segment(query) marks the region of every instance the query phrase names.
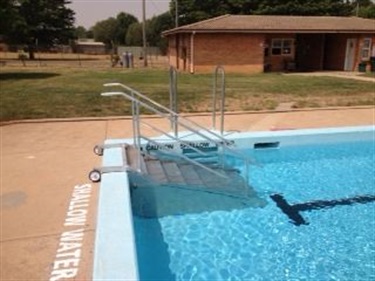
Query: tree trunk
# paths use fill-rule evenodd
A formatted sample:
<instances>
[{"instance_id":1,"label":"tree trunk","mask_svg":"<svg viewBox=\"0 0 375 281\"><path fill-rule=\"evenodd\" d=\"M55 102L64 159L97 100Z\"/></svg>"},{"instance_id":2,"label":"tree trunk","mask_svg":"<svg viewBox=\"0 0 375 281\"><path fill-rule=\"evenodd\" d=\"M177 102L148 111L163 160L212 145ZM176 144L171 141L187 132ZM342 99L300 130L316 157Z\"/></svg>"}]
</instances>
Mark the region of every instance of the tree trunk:
<instances>
[{"instance_id":1,"label":"tree trunk","mask_svg":"<svg viewBox=\"0 0 375 281\"><path fill-rule=\"evenodd\" d=\"M29 58L30 60L34 60L35 58L35 50L34 46L30 45L28 46Z\"/></svg>"}]
</instances>

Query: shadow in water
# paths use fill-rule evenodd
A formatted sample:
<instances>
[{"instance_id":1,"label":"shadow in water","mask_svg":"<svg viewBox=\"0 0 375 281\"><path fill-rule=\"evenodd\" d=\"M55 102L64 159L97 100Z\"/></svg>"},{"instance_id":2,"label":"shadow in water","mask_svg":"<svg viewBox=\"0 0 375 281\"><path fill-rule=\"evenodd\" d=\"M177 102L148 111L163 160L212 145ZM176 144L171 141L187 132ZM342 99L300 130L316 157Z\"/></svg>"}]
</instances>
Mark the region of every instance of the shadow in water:
<instances>
[{"instance_id":1,"label":"shadow in water","mask_svg":"<svg viewBox=\"0 0 375 281\"><path fill-rule=\"evenodd\" d=\"M6 72L4 73L0 73L0 80L16 80L35 79L45 79L61 75L57 73L41 72Z\"/></svg>"},{"instance_id":2,"label":"shadow in water","mask_svg":"<svg viewBox=\"0 0 375 281\"><path fill-rule=\"evenodd\" d=\"M168 246L164 239L162 229L159 220L155 217L151 218L147 218L139 216L137 208L137 204L139 200L137 192L140 190L139 185L144 184L144 178L137 173L129 172L131 188L131 200L133 212L133 218L138 266L140 280L177 280L169 268L170 262L170 258L168 250ZM152 195L148 197L146 204L150 204L152 206L156 205L155 199Z\"/></svg>"},{"instance_id":3,"label":"shadow in water","mask_svg":"<svg viewBox=\"0 0 375 281\"><path fill-rule=\"evenodd\" d=\"M157 219L146 219L135 216L133 218L134 224L137 253L138 265L140 280L176 280L175 276L172 272L169 267L171 261L168 250L168 246L164 240L164 239L160 223Z\"/></svg>"},{"instance_id":4,"label":"shadow in water","mask_svg":"<svg viewBox=\"0 0 375 281\"><path fill-rule=\"evenodd\" d=\"M304 203L290 205L282 195L278 194L274 194L270 196L270 197L282 211L282 212L288 216L292 223L297 226L309 224L303 217L299 212L332 208L338 206L358 204L364 204L369 203L375 201L375 195L356 196L356 197L334 200L320 200Z\"/></svg>"}]
</instances>

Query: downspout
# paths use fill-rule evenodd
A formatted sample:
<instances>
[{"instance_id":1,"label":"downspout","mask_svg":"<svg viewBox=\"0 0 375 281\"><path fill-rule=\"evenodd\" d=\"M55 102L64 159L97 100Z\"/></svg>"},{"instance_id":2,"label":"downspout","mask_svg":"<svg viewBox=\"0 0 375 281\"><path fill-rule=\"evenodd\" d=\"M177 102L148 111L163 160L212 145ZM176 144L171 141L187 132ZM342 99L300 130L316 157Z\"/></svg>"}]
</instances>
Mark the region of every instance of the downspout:
<instances>
[{"instance_id":1,"label":"downspout","mask_svg":"<svg viewBox=\"0 0 375 281\"><path fill-rule=\"evenodd\" d=\"M190 57L190 73L193 74L194 74L195 69L194 68L194 37L196 32L194 31L193 31L190 38L190 50L191 48Z\"/></svg>"}]
</instances>

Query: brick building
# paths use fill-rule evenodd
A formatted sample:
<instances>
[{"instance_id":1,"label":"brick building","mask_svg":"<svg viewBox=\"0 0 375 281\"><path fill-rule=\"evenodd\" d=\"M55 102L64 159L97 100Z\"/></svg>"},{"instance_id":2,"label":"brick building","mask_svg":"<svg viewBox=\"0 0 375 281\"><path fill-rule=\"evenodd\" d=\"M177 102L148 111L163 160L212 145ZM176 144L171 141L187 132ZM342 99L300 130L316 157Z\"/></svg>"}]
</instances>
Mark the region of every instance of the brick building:
<instances>
[{"instance_id":1,"label":"brick building","mask_svg":"<svg viewBox=\"0 0 375 281\"><path fill-rule=\"evenodd\" d=\"M352 71L356 70L360 62L369 62L371 56L375 56L375 20L352 17L283 16L227 15L222 16L168 30L161 34L169 40L168 54L170 64L179 70L194 73L211 72L216 65L223 65L228 72L240 72L249 73L254 72L291 70L296 71L341 70Z\"/></svg>"}]
</instances>

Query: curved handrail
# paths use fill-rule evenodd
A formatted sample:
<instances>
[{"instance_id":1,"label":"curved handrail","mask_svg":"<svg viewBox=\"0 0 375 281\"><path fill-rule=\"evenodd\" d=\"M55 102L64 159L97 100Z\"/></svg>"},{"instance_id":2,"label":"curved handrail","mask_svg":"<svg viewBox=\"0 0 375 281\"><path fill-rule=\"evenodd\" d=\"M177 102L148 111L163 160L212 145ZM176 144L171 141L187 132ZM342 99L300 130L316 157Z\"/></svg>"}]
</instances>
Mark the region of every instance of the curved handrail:
<instances>
[{"instance_id":1,"label":"curved handrail","mask_svg":"<svg viewBox=\"0 0 375 281\"><path fill-rule=\"evenodd\" d=\"M136 145L140 148L140 130L139 125L140 121L139 112L139 105L162 117L167 119L171 122L176 122L176 127L177 124L199 136L203 139L215 144L218 148L222 148L223 151L228 151L233 156L240 158L245 162L246 170L248 170L250 160L228 146L233 143L222 136L212 131L205 128L192 120L179 116L179 114L142 94L128 86L120 83L108 83L103 85L106 87L114 87L118 86L128 91L130 93L118 92L107 92L100 94L103 96L111 96L120 95L132 102L133 110L133 121L136 128L134 131L137 134L134 136Z\"/></svg>"},{"instance_id":2,"label":"curved handrail","mask_svg":"<svg viewBox=\"0 0 375 281\"><path fill-rule=\"evenodd\" d=\"M131 95L136 96L148 102L157 108L154 108L148 105L147 107L145 106L146 102L142 102L143 106L152 111L156 114L160 115L169 119L171 119L165 115L167 114L173 117L178 117L178 123L182 126L187 129L191 128L193 126L206 133L216 138L224 143L227 148L229 143L225 138L218 134L205 128L197 123L191 120L178 115L179 114L162 105L149 98L143 94L142 94L130 87L120 83L108 83L103 85L106 87L113 87L118 86L123 88L129 91ZM127 97L126 93L120 92L109 92L101 94L104 96L117 95L121 95ZM211 139L216 145L223 146L215 140ZM141 102L141 99L129 99L135 102L137 101ZM206 139L207 137L200 134L197 134ZM160 111L161 108L165 112ZM184 126L183 123L188 123Z\"/></svg>"}]
</instances>

